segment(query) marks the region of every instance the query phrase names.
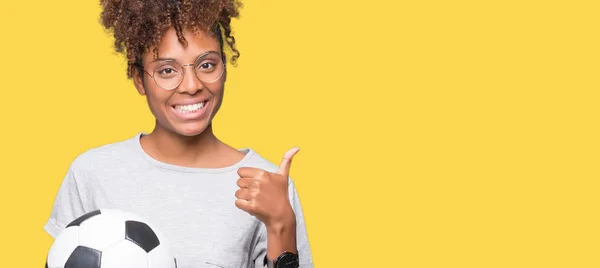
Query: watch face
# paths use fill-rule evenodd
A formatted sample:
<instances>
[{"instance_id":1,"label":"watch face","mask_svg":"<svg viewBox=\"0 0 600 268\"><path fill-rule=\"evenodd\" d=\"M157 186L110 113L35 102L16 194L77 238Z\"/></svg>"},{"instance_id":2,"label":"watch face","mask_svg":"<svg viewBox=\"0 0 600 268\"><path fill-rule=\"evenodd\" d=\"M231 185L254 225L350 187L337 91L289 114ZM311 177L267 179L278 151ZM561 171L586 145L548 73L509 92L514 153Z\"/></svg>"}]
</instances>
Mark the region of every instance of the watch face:
<instances>
[{"instance_id":1,"label":"watch face","mask_svg":"<svg viewBox=\"0 0 600 268\"><path fill-rule=\"evenodd\" d=\"M299 267L299 260L297 255L292 253L283 253L277 261L277 268L295 268Z\"/></svg>"}]
</instances>

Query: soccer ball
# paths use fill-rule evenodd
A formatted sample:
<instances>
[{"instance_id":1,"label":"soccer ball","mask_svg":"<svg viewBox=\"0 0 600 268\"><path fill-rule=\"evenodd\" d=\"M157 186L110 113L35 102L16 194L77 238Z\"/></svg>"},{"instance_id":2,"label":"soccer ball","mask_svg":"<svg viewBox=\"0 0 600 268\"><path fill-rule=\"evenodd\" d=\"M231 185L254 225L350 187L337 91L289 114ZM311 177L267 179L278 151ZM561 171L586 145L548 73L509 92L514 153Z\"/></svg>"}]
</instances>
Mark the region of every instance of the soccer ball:
<instances>
[{"instance_id":1,"label":"soccer ball","mask_svg":"<svg viewBox=\"0 0 600 268\"><path fill-rule=\"evenodd\" d=\"M103 209L89 212L72 221L55 239L49 251L46 262L46 268L177 268L176 260L172 253L171 248L163 234L144 219L131 213L113 209Z\"/></svg>"}]
</instances>

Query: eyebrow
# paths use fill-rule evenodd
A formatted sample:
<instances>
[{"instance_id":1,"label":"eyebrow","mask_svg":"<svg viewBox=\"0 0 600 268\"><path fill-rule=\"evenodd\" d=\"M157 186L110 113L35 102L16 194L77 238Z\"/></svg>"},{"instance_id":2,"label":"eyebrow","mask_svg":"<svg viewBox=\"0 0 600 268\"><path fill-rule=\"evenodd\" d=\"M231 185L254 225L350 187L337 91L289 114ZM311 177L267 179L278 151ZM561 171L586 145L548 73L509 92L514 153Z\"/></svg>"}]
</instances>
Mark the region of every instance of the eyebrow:
<instances>
[{"instance_id":1,"label":"eyebrow","mask_svg":"<svg viewBox=\"0 0 600 268\"><path fill-rule=\"evenodd\" d=\"M149 63L153 63L159 61L178 61L174 58L158 58L154 60ZM211 50L204 52L197 56L196 59L197 59L205 55L213 53L217 54L221 54L217 51Z\"/></svg>"}]
</instances>

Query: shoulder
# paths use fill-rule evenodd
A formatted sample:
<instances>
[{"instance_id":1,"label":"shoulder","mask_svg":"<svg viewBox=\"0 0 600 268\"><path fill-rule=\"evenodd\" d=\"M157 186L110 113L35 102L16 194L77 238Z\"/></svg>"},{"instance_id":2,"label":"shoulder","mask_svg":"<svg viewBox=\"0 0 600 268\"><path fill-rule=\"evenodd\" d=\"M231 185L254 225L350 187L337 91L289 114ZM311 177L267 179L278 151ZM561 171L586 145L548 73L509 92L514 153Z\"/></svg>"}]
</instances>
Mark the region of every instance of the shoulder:
<instances>
[{"instance_id":1,"label":"shoulder","mask_svg":"<svg viewBox=\"0 0 600 268\"><path fill-rule=\"evenodd\" d=\"M126 139L102 145L88 149L75 157L70 166L70 170L77 172L88 172L96 168L101 168L105 165L114 165L114 163L122 162L126 162L134 157L139 157L136 151L135 142L137 141L139 133L133 137Z\"/></svg>"},{"instance_id":2,"label":"shoulder","mask_svg":"<svg viewBox=\"0 0 600 268\"><path fill-rule=\"evenodd\" d=\"M241 165L243 167L249 167L262 169L269 172L276 172L279 166L264 157L258 152L255 150L251 148L245 148L241 151L246 152L247 156L245 160Z\"/></svg>"}]
</instances>

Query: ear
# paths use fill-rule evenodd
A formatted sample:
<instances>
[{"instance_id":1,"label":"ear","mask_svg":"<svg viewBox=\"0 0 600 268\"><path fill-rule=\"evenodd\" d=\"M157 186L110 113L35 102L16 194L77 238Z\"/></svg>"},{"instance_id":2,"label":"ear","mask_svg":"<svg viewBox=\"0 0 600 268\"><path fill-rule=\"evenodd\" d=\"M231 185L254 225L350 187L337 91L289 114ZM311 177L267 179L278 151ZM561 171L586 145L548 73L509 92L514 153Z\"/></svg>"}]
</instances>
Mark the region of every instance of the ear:
<instances>
[{"instance_id":1,"label":"ear","mask_svg":"<svg viewBox=\"0 0 600 268\"><path fill-rule=\"evenodd\" d=\"M138 67L137 66L133 68L133 78L134 84L137 90L140 95L146 95L143 79L144 72Z\"/></svg>"},{"instance_id":2,"label":"ear","mask_svg":"<svg viewBox=\"0 0 600 268\"><path fill-rule=\"evenodd\" d=\"M228 74L228 66L225 56L223 56L223 66L224 64L223 69L224 67L223 76L223 83L226 83Z\"/></svg>"}]
</instances>

